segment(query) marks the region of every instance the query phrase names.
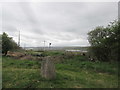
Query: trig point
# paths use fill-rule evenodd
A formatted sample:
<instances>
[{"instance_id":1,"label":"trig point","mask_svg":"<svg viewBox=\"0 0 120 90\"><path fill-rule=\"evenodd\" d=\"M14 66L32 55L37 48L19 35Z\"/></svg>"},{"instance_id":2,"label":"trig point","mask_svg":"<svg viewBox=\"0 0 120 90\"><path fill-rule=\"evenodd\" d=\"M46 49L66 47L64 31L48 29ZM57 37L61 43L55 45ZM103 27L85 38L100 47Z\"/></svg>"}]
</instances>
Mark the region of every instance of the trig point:
<instances>
[{"instance_id":1,"label":"trig point","mask_svg":"<svg viewBox=\"0 0 120 90\"><path fill-rule=\"evenodd\" d=\"M46 78L47 79L55 79L56 76L54 63L53 62L50 57L51 56L47 56L47 58L46 56L44 60L42 60L41 67L41 73L42 77Z\"/></svg>"}]
</instances>

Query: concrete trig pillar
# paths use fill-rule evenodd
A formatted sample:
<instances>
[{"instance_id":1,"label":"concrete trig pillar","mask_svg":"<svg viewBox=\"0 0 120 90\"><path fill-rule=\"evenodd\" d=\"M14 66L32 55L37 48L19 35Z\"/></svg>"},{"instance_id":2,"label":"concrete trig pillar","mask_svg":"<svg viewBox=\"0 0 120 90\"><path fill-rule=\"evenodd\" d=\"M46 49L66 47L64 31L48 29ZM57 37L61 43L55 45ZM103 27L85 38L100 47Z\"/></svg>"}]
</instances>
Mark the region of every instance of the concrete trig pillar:
<instances>
[{"instance_id":1,"label":"concrete trig pillar","mask_svg":"<svg viewBox=\"0 0 120 90\"><path fill-rule=\"evenodd\" d=\"M41 67L41 73L42 77L46 78L47 79L55 79L56 76L54 63L53 62L50 57L51 56L48 56L43 59L45 60L42 60Z\"/></svg>"}]
</instances>

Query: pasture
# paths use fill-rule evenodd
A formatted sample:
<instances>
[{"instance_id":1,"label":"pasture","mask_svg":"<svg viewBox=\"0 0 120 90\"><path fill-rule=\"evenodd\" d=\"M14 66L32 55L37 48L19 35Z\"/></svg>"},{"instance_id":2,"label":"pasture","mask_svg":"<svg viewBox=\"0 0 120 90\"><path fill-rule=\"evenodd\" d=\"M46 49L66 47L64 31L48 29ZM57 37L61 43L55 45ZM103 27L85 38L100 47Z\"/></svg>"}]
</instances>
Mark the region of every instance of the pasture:
<instances>
[{"instance_id":1,"label":"pasture","mask_svg":"<svg viewBox=\"0 0 120 90\"><path fill-rule=\"evenodd\" d=\"M44 78L41 77L40 69L41 65L41 60L27 60L29 59L24 60L16 59L17 58L3 56L2 59L2 82L2 87L5 88L117 88L118 86L118 63L116 62L111 63L109 62L101 62L97 61L97 62L90 62L86 56L79 55L75 55L71 57L70 56L72 55L68 55L62 59L62 62L57 62L55 63L56 73L56 79L54 80L48 80ZM63 56L67 55L65 53L60 51L50 52L51 51L47 52L41 52L45 55L43 56L51 56L51 57L55 56L60 57L58 56ZM33 53L32 51L31 53Z\"/></svg>"}]
</instances>

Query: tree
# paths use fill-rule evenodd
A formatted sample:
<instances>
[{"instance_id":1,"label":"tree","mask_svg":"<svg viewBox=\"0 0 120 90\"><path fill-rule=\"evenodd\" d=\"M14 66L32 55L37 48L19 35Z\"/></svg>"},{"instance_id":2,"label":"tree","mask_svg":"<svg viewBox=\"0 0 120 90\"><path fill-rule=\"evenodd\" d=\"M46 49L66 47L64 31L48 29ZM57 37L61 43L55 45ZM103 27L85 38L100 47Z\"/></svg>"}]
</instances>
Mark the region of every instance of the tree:
<instances>
[{"instance_id":1,"label":"tree","mask_svg":"<svg viewBox=\"0 0 120 90\"><path fill-rule=\"evenodd\" d=\"M101 26L97 27L93 30L88 33L88 41L90 42L91 46L89 50L92 56L99 60L105 61L116 60L117 60L118 56L118 48L120 51L119 47L119 43L118 43L120 39L120 29L119 31L120 27L120 23L117 21L113 21L115 22L112 22L106 27Z\"/></svg>"},{"instance_id":2,"label":"tree","mask_svg":"<svg viewBox=\"0 0 120 90\"><path fill-rule=\"evenodd\" d=\"M112 59L110 60L114 59L112 60L118 60L119 55L117 54L120 53L120 21L113 21L115 22L111 22L108 27L110 31L111 32L109 36L105 41L104 43L110 48L111 52L109 52L109 60Z\"/></svg>"},{"instance_id":3,"label":"tree","mask_svg":"<svg viewBox=\"0 0 120 90\"><path fill-rule=\"evenodd\" d=\"M2 38L2 53L5 55L7 55L7 52L10 50L17 49L19 47L17 45L11 37L7 37L9 36L4 32L3 31Z\"/></svg>"}]
</instances>

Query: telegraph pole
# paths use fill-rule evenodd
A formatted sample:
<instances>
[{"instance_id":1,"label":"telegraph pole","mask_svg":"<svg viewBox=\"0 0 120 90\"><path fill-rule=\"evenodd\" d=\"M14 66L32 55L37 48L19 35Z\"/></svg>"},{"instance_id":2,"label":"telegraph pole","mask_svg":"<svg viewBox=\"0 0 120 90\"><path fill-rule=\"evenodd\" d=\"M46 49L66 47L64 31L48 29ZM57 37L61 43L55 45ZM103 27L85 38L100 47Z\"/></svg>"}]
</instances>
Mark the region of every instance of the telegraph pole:
<instances>
[{"instance_id":1,"label":"telegraph pole","mask_svg":"<svg viewBox=\"0 0 120 90\"><path fill-rule=\"evenodd\" d=\"M49 43L49 51L50 49L51 43Z\"/></svg>"},{"instance_id":2,"label":"telegraph pole","mask_svg":"<svg viewBox=\"0 0 120 90\"><path fill-rule=\"evenodd\" d=\"M18 41L18 46L20 46L20 32L19 30Z\"/></svg>"},{"instance_id":3,"label":"telegraph pole","mask_svg":"<svg viewBox=\"0 0 120 90\"><path fill-rule=\"evenodd\" d=\"M44 39L44 52L45 50L45 43L46 41Z\"/></svg>"}]
</instances>

